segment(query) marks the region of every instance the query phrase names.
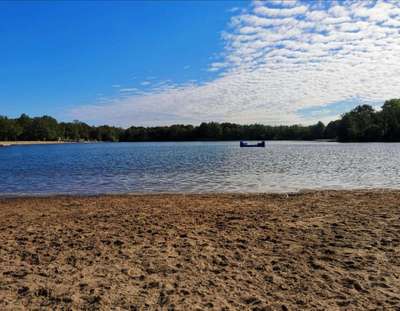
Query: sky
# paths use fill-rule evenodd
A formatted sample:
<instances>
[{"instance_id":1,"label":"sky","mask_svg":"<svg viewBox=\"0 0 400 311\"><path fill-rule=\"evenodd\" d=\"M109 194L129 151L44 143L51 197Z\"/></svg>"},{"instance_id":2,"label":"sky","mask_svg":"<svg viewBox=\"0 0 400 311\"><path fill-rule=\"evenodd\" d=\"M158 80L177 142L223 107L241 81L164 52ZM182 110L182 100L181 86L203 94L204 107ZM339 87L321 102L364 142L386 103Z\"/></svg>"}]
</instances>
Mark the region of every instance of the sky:
<instances>
[{"instance_id":1,"label":"sky","mask_svg":"<svg viewBox=\"0 0 400 311\"><path fill-rule=\"evenodd\" d=\"M320 120L326 123L359 104L369 104L378 108L387 99L400 97L400 1L279 1L182 1L34 1L0 2L0 114L15 118L23 112L33 116L48 114L64 121L79 120L95 125L106 124L121 126L141 125L197 124L210 121L242 123L287 124L311 124Z\"/></svg>"}]
</instances>

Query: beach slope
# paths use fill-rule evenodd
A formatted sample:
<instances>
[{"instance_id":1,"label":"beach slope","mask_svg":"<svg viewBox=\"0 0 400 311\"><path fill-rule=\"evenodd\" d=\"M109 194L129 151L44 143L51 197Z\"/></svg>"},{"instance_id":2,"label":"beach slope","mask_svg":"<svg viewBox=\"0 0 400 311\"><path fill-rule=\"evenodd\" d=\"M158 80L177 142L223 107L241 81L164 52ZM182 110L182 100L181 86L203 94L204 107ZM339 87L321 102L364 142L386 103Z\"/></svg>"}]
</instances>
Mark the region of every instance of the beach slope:
<instances>
[{"instance_id":1,"label":"beach slope","mask_svg":"<svg viewBox=\"0 0 400 311\"><path fill-rule=\"evenodd\" d=\"M286 195L160 195L139 195L0 199L0 310L30 309L135 310L394 310L400 310L400 191L324 191Z\"/></svg>"}]
</instances>

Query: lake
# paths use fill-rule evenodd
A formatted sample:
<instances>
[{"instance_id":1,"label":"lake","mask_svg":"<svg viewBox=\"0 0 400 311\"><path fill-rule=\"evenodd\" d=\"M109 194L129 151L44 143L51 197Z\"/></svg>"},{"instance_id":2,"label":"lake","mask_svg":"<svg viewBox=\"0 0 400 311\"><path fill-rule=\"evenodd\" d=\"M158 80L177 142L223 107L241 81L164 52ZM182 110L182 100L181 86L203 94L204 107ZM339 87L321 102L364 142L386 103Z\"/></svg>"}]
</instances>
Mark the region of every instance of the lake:
<instances>
[{"instance_id":1,"label":"lake","mask_svg":"<svg viewBox=\"0 0 400 311\"><path fill-rule=\"evenodd\" d=\"M316 142L290 142L275 141L268 142L266 148L240 148L238 142L121 143L46 145L17 146L0 148L0 195L91 194L141 192L283 192L309 189L400 188L400 144L383 143L347 144Z\"/></svg>"}]
</instances>

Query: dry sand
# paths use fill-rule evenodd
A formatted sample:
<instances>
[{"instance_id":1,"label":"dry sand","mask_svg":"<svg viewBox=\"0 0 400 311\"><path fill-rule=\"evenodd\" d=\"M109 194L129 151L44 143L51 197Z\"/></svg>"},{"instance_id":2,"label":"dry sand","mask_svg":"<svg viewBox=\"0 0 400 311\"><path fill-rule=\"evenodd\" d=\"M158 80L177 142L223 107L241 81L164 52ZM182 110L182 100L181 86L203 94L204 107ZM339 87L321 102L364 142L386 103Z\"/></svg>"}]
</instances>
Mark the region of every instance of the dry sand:
<instances>
[{"instance_id":1,"label":"dry sand","mask_svg":"<svg viewBox=\"0 0 400 311\"><path fill-rule=\"evenodd\" d=\"M288 195L154 195L0 199L0 310L55 310L329 310L400 310L400 191L344 192L327 191Z\"/></svg>"}]
</instances>

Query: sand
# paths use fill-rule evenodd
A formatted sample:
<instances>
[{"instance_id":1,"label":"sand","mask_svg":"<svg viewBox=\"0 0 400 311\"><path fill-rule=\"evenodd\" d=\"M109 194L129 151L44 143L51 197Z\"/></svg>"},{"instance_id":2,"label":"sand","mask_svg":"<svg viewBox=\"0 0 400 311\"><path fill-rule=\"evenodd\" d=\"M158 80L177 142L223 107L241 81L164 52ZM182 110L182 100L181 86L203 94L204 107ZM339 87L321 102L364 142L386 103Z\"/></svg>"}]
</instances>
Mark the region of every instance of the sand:
<instances>
[{"instance_id":1,"label":"sand","mask_svg":"<svg viewBox=\"0 0 400 311\"><path fill-rule=\"evenodd\" d=\"M142 195L0 199L0 310L285 310L400 310L400 191L329 191L282 195Z\"/></svg>"},{"instance_id":2,"label":"sand","mask_svg":"<svg viewBox=\"0 0 400 311\"><path fill-rule=\"evenodd\" d=\"M61 144L70 143L72 142L58 141L0 141L0 147L7 147L17 145L42 145L57 144Z\"/></svg>"}]
</instances>

